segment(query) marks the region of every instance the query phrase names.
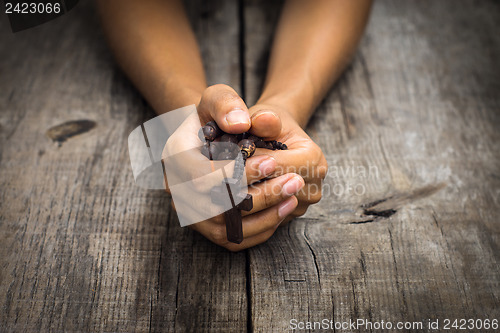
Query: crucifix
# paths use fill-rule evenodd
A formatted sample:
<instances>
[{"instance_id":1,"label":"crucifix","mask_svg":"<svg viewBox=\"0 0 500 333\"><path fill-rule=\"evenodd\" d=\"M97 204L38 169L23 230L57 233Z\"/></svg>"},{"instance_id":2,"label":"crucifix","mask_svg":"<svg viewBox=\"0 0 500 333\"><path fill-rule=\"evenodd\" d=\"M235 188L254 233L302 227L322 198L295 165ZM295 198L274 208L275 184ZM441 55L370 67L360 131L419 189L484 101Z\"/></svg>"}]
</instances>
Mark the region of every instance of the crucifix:
<instances>
[{"instance_id":1,"label":"crucifix","mask_svg":"<svg viewBox=\"0 0 500 333\"><path fill-rule=\"evenodd\" d=\"M253 207L253 201L252 196L241 192L239 181L234 178L224 178L221 185L213 188L211 194L212 202L219 205L222 205L225 210L224 214L226 226L226 234L229 241L237 244L241 243L243 239L241 210L250 211ZM234 203L238 201L238 205Z\"/></svg>"},{"instance_id":2,"label":"crucifix","mask_svg":"<svg viewBox=\"0 0 500 333\"><path fill-rule=\"evenodd\" d=\"M212 203L223 206L228 241L239 244L243 241L242 222L241 210L250 211L253 207L253 199L251 195L242 192L242 186L247 186L247 184L240 184L245 170L246 159L252 156L255 152L256 148L264 148L272 150L287 150L287 145L277 141L265 141L261 138L246 132L241 134L235 135L224 133L217 125L214 121L209 121L205 126L200 129L199 136L201 140L206 142L201 149L202 154L211 160L235 160L234 171L232 177L227 177L224 168L221 169L224 178L220 186L215 186L211 192L211 197ZM238 149L235 151L236 144ZM217 144L213 144L214 140Z\"/></svg>"}]
</instances>

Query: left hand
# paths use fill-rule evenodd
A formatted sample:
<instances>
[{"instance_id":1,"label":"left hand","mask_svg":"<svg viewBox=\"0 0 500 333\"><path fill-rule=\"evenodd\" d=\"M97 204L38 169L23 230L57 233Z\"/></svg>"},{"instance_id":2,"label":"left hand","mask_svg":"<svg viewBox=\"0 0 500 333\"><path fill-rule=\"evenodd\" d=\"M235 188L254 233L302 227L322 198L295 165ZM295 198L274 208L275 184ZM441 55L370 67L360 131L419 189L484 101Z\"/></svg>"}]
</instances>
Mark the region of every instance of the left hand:
<instances>
[{"instance_id":1,"label":"left hand","mask_svg":"<svg viewBox=\"0 0 500 333\"><path fill-rule=\"evenodd\" d=\"M276 140L284 143L288 146L288 150L280 151L282 150L271 151L263 149L257 149L255 156L266 154L274 157L277 163L276 171L269 178L289 173L296 173L302 176L305 182L305 186L296 194L298 201L298 206L281 224L282 226L295 217L303 215L311 204L319 202L322 196L322 182L326 175L328 166L326 159L320 147L315 143L311 139L304 131L293 117L284 107L273 104L257 104L250 109L252 125L249 132L269 140Z\"/></svg>"}]
</instances>

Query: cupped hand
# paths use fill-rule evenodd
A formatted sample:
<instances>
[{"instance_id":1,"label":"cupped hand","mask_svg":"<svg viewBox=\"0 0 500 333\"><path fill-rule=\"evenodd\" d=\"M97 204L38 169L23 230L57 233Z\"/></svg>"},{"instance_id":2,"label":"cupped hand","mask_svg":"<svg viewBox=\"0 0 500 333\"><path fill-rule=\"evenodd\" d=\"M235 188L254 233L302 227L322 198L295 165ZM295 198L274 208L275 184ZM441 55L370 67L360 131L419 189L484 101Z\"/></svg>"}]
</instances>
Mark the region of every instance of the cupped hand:
<instances>
[{"instance_id":1,"label":"cupped hand","mask_svg":"<svg viewBox=\"0 0 500 333\"><path fill-rule=\"evenodd\" d=\"M318 145L311 140L291 114L284 107L274 104L259 103L250 108L251 119L252 123L250 131L255 135L282 142L287 145L288 150L267 151L262 149L257 149L256 156L263 154L273 157L277 163L276 170L268 177L278 177L285 174L295 173L301 176L305 182L305 186L295 195L298 200L298 206L285 218L281 224L284 225L294 218L305 214L309 206L320 201L322 196L322 184L327 172L327 161L322 151ZM282 126L277 126L278 120Z\"/></svg>"},{"instance_id":2,"label":"cupped hand","mask_svg":"<svg viewBox=\"0 0 500 333\"><path fill-rule=\"evenodd\" d=\"M299 203L295 195L304 187L305 183L303 178L295 172L286 172L279 166L284 164L276 159L280 158L274 151L262 151L247 160L245 169L247 183L251 186L247 189L253 198L253 209L248 212L243 212L243 241L239 244L230 243L226 236L226 228L223 213L189 226L213 242L231 251L238 251L264 242L273 235L277 227L295 211ZM196 149L203 144L197 137L200 124L204 124L211 120L215 120L220 128L227 133L238 134L251 130L254 134L262 136L279 136L281 132L282 121L277 114L271 113L256 115L251 119L248 108L243 101L233 89L225 85L214 85L205 90L197 107L199 119L187 119L169 139L164 150L164 156L170 156L177 153L182 153L183 157L174 162L174 166L184 180L189 173L192 180L200 175L200 165L211 163ZM221 183L219 178L212 176L208 182L204 176L202 182L193 181L192 193L209 193L211 187ZM200 214L205 213L191 200L191 207L183 206L182 211L175 207L180 215L188 209L194 210L188 214L195 214L197 209ZM167 172L168 183L166 191L170 191L170 176ZM189 195L185 194L186 198L183 203L189 203ZM262 180L272 175L272 179ZM298 143L291 146L298 148Z\"/></svg>"}]
</instances>

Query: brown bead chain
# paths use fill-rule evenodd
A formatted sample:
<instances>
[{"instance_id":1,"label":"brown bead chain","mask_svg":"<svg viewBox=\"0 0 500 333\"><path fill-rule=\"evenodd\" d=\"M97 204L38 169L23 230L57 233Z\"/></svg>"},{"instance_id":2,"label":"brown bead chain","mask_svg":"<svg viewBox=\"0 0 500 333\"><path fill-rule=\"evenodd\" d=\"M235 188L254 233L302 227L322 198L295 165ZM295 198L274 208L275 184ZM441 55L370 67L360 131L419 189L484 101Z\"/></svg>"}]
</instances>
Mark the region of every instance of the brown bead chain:
<instances>
[{"instance_id":1,"label":"brown bead chain","mask_svg":"<svg viewBox=\"0 0 500 333\"><path fill-rule=\"evenodd\" d=\"M263 148L271 150L286 150L289 148L283 143L275 140L269 141L265 141L261 138L247 132L240 134L231 134L223 132L218 126L215 121L210 121L200 129L199 136L202 141L207 141L201 150L202 154L211 160L228 160L233 159L236 157L235 153L226 149L220 151L215 147L218 145L210 145L210 143L216 141L237 144L243 156L244 162L255 153L256 148Z\"/></svg>"}]
</instances>

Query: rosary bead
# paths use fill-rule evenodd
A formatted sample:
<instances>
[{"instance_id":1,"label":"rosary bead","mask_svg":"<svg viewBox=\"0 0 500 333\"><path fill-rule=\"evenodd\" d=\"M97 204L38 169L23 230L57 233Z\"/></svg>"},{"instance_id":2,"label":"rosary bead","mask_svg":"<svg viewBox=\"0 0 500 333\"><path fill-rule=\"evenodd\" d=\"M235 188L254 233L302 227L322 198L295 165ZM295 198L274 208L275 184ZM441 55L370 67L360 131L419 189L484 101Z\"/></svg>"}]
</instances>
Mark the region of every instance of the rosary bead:
<instances>
[{"instance_id":1,"label":"rosary bead","mask_svg":"<svg viewBox=\"0 0 500 333\"><path fill-rule=\"evenodd\" d=\"M216 133L216 137L220 136L224 133L223 132L219 127L215 121L210 121L205 125L213 127L215 129Z\"/></svg>"},{"instance_id":2,"label":"rosary bead","mask_svg":"<svg viewBox=\"0 0 500 333\"><path fill-rule=\"evenodd\" d=\"M278 149L282 150L286 150L288 149L287 145L281 142L277 142L277 145Z\"/></svg>"},{"instance_id":3,"label":"rosary bead","mask_svg":"<svg viewBox=\"0 0 500 333\"><path fill-rule=\"evenodd\" d=\"M250 137L252 135L248 132L245 132L241 134L241 136L240 141L244 139L246 139Z\"/></svg>"},{"instance_id":4,"label":"rosary bead","mask_svg":"<svg viewBox=\"0 0 500 333\"><path fill-rule=\"evenodd\" d=\"M249 135L247 139L255 143L260 140L262 139L254 135Z\"/></svg>"},{"instance_id":5,"label":"rosary bead","mask_svg":"<svg viewBox=\"0 0 500 333\"><path fill-rule=\"evenodd\" d=\"M216 121L210 121L204 126L199 130L198 135L201 141L205 141L205 140L210 142L214 140L218 137L223 133L215 122Z\"/></svg>"},{"instance_id":6,"label":"rosary bead","mask_svg":"<svg viewBox=\"0 0 500 333\"><path fill-rule=\"evenodd\" d=\"M203 127L203 132L205 140L209 141L209 142L214 140L217 136L217 132L214 127L208 125Z\"/></svg>"},{"instance_id":7,"label":"rosary bead","mask_svg":"<svg viewBox=\"0 0 500 333\"><path fill-rule=\"evenodd\" d=\"M243 151L247 153L247 157L251 157L254 153L256 149L255 143L252 141L248 139L243 139L238 143L238 147L239 145L241 151L243 152Z\"/></svg>"},{"instance_id":8,"label":"rosary bead","mask_svg":"<svg viewBox=\"0 0 500 333\"><path fill-rule=\"evenodd\" d=\"M213 126L211 127L217 126L216 122L213 120L209 121L204 125L209 126Z\"/></svg>"},{"instance_id":9,"label":"rosary bead","mask_svg":"<svg viewBox=\"0 0 500 333\"><path fill-rule=\"evenodd\" d=\"M257 148L266 148L266 142L264 140L260 139L259 138L256 142L255 140L255 144Z\"/></svg>"},{"instance_id":10,"label":"rosary bead","mask_svg":"<svg viewBox=\"0 0 500 333\"><path fill-rule=\"evenodd\" d=\"M265 141L265 147L264 147L265 149L274 150L274 149L273 145L271 141Z\"/></svg>"},{"instance_id":11,"label":"rosary bead","mask_svg":"<svg viewBox=\"0 0 500 333\"><path fill-rule=\"evenodd\" d=\"M227 143L238 144L238 145L243 157L243 166L249 156L250 158L255 152L256 148L263 148L271 150L287 150L288 148L286 144L275 140L265 141L261 138L252 134L249 132L245 132L237 135L225 133L220 129L214 121L210 121L205 126L200 129L199 133L200 139L208 141L201 149L202 154L211 159L228 160L236 158L238 151L236 150L230 149L230 145L226 147L215 144L210 145L210 142L216 141L222 143Z\"/></svg>"}]
</instances>

